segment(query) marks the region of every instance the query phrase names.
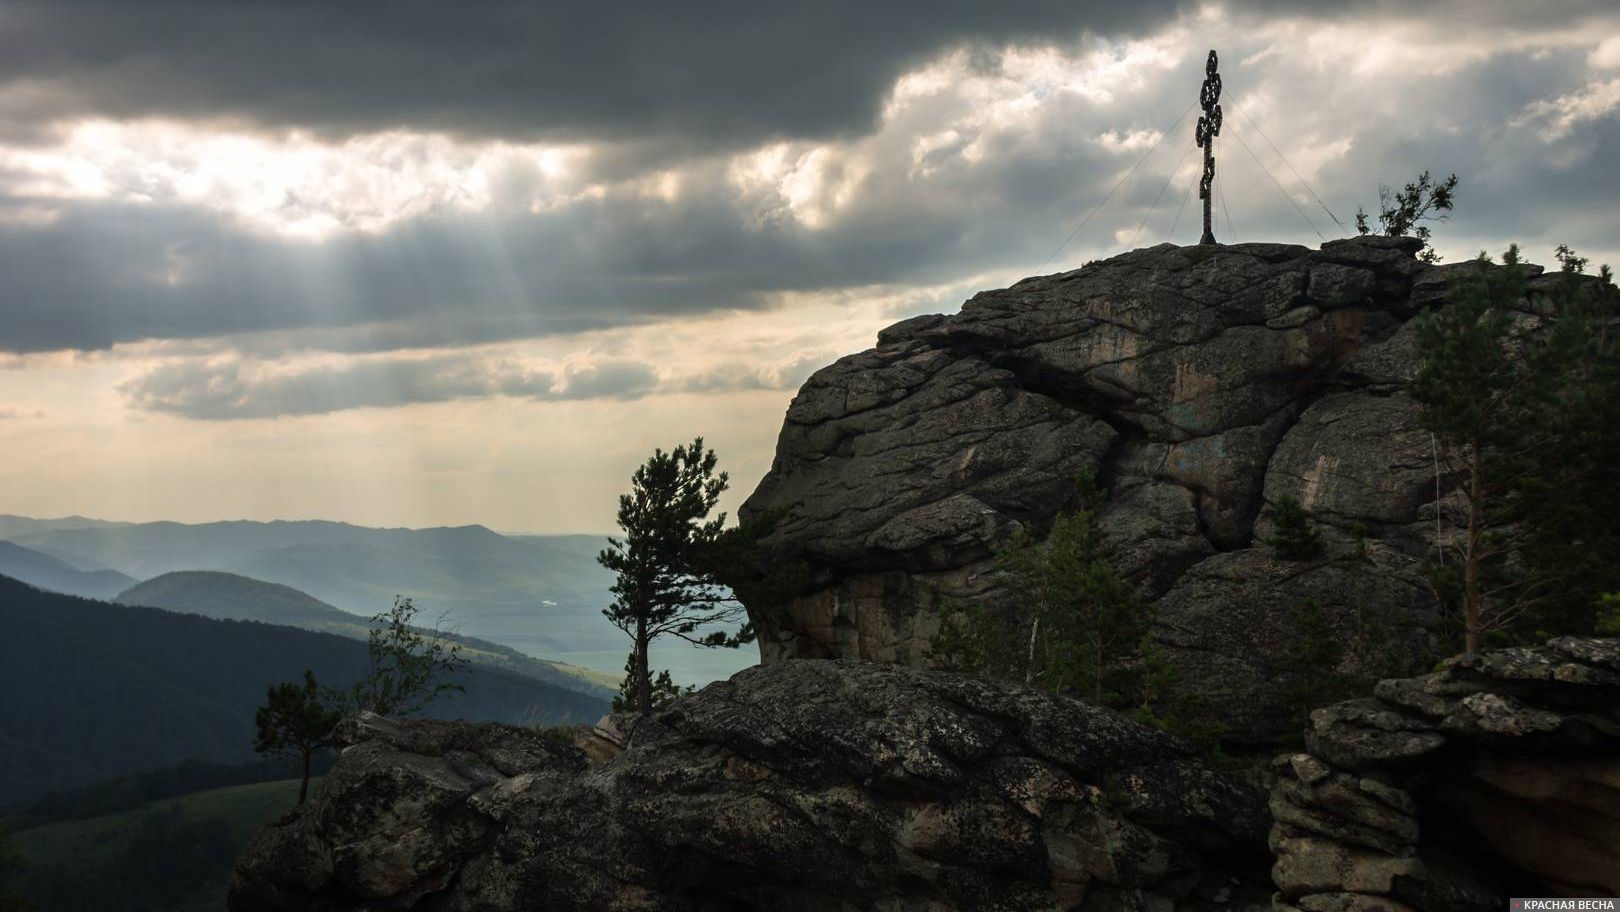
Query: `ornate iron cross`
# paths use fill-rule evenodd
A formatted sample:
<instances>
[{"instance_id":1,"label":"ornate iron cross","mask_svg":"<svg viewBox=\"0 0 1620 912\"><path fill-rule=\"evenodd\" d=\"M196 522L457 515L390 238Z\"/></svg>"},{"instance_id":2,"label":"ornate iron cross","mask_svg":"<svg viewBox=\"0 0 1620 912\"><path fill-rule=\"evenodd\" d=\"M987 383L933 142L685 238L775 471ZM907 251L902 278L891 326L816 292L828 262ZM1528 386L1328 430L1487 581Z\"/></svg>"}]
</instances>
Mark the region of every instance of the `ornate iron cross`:
<instances>
[{"instance_id":1,"label":"ornate iron cross","mask_svg":"<svg viewBox=\"0 0 1620 912\"><path fill-rule=\"evenodd\" d=\"M1221 90L1221 77L1217 71L1218 61L1216 51L1211 49L1206 64L1206 77L1201 87L1200 101L1204 112L1197 122L1195 136L1196 144L1203 149L1203 172L1200 184L1199 196L1203 204L1203 234L1199 244L1211 245L1216 243L1212 230L1212 187L1215 175L1215 164L1213 150L1213 140L1220 132L1222 121L1222 111L1219 101Z\"/></svg>"}]
</instances>

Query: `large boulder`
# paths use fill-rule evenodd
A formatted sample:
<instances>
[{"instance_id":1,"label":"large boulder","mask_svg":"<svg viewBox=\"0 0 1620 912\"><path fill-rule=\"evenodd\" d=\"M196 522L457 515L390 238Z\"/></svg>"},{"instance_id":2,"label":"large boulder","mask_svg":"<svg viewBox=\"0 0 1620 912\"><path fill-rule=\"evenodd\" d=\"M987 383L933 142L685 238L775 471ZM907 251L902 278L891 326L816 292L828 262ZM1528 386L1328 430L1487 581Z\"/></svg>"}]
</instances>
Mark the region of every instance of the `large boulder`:
<instances>
[{"instance_id":1,"label":"large boulder","mask_svg":"<svg viewBox=\"0 0 1620 912\"><path fill-rule=\"evenodd\" d=\"M1271 802L1277 912L1391 909L1430 912L1483 912L1505 908L1511 896L1620 896L1620 640L1560 638L1538 648L1508 649L1450 659L1440 671L1422 677L1381 681L1374 697L1324 707L1312 713L1306 751L1278 758Z\"/></svg>"},{"instance_id":2,"label":"large boulder","mask_svg":"<svg viewBox=\"0 0 1620 912\"><path fill-rule=\"evenodd\" d=\"M237 863L228 904L232 912L388 909L479 910L890 910L1080 910L1263 909L1267 899L1264 794L1205 766L1179 740L1088 704L995 682L899 666L845 661L800 661L751 668L647 716L602 728L587 740L622 742L622 751L595 765L565 738L507 726L395 721L368 716L344 724L342 754L309 803L260 833Z\"/></svg>"},{"instance_id":3,"label":"large boulder","mask_svg":"<svg viewBox=\"0 0 1620 912\"><path fill-rule=\"evenodd\" d=\"M750 606L764 661L838 657L927 666L931 641L945 616L966 600L1009 607L995 567L995 551L1018 528L1043 536L1056 514L1075 505L1075 475L1088 471L1108 488L1103 520L1119 548L1117 564L1160 604L1159 640L1182 669L1182 686L1233 707L1232 740L1265 743L1299 728L1268 678L1286 646L1277 626L1292 608L1310 600L1339 631L1368 618L1398 618L1405 632L1395 648L1411 660L1427 653L1439 608L1421 570L1435 549L1437 480L1433 444L1406 389L1419 365L1411 317L1444 298L1458 268L1423 264L1412 239L1364 237L1326 243L1318 250L1279 244L1149 248L975 296L956 315L915 317L880 332L877 348L838 360L808 379L787 412L772 468L740 510L744 518L773 517L765 548L808 569L797 593ZM1289 496L1301 498L1330 547L1321 562L1279 566L1264 543L1267 505Z\"/></svg>"}]
</instances>

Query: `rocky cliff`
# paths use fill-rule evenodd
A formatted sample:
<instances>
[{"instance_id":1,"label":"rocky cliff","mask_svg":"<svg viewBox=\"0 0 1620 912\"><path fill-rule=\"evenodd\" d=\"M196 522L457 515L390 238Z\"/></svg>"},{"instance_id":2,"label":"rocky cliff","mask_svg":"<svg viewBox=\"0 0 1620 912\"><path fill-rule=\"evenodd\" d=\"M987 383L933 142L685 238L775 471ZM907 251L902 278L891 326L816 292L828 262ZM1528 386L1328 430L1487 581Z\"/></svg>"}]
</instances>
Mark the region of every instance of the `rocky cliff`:
<instances>
[{"instance_id":1,"label":"rocky cliff","mask_svg":"<svg viewBox=\"0 0 1620 912\"><path fill-rule=\"evenodd\" d=\"M1441 671L1418 678L1382 681L1373 696L1320 709L1312 714L1306 752L1279 758L1271 802L1278 912L1358 912L1362 910L1473 912L1504 909L1511 896L1620 896L1620 641L1562 638L1536 649L1510 649L1453 658Z\"/></svg>"},{"instance_id":2,"label":"rocky cliff","mask_svg":"<svg viewBox=\"0 0 1620 912\"><path fill-rule=\"evenodd\" d=\"M536 732L511 727L361 717L339 729L345 749L309 804L261 832L236 865L229 905L232 912L308 912L367 909L514 910L729 910L1090 910L1264 908L1268 897L1263 794L1204 766L1176 739L1080 702L982 680L898 666L829 661L780 663L749 669L634 723L624 751L593 751L606 760L593 768L580 748Z\"/></svg>"},{"instance_id":3,"label":"rocky cliff","mask_svg":"<svg viewBox=\"0 0 1620 912\"><path fill-rule=\"evenodd\" d=\"M1459 656L1428 676L1381 681L1373 695L1313 712L1305 751L1277 758L1269 802L1256 788L1201 763L1176 739L1075 700L948 673L844 660L779 662L747 670L646 717L614 717L572 739L509 726L360 717L339 727L344 750L310 802L260 833L236 864L228 906L234 912L640 910L644 912L1049 910L1295 912L1499 912L1509 896L1610 896L1620 893L1620 640L1561 638L1542 646Z\"/></svg>"},{"instance_id":4,"label":"rocky cliff","mask_svg":"<svg viewBox=\"0 0 1620 912\"><path fill-rule=\"evenodd\" d=\"M1270 803L1249 779L1211 768L1179 740L1080 701L927 668L929 640L956 598L1006 604L993 570L995 548L1019 526L1039 534L1073 499L1075 473L1091 471L1110 492L1105 515L1123 569L1157 600L1161 643L1239 735L1256 743L1298 727L1273 682L1291 609L1312 600L1340 641L1406 624L1387 644L1420 656L1437 613L1421 570L1447 520L1430 445L1406 388L1418 366L1411 317L1445 296L1454 268L1420 264L1410 241L1364 237L1309 249L1279 245L1147 249L973 298L957 316L915 318L884 331L877 347L819 371L793 400L773 467L743 511L775 518L768 549L810 569L803 589L778 604L750 605L766 662L643 717L614 717L569 738L506 726L358 718L340 727L343 753L311 802L260 833L235 867L232 912L647 910L654 912L1238 909L1283 912L1486 912L1513 896L1620 892L1620 640L1574 639L1454 658L1431 675L1385 679L1373 695L1312 713L1305 748L1272 765ZM1330 550L1319 560L1281 563L1270 554L1263 506L1297 495L1324 529ZM1532 280L1527 315L1550 280Z\"/></svg>"},{"instance_id":5,"label":"rocky cliff","mask_svg":"<svg viewBox=\"0 0 1620 912\"><path fill-rule=\"evenodd\" d=\"M1411 317L1443 297L1456 267L1422 264L1412 239L1364 237L1326 243L1318 250L1279 244L1149 248L975 296L956 315L916 317L882 331L876 348L841 359L808 379L787 412L772 469L743 507L742 515L777 517L767 547L810 568L802 592L778 604L750 605L764 660L839 656L926 666L930 641L954 600L998 601L994 549L1020 525L1041 536L1057 512L1074 504L1076 472L1090 471L1108 488L1105 524L1119 547L1119 565L1159 604L1158 632L1187 685L1227 709L1233 738L1262 741L1297 731L1301 720L1284 711L1273 683L1291 609L1310 599L1340 639L1352 642L1364 630L1406 628L1395 646L1420 656L1437 611L1420 565L1435 552L1436 457L1405 387L1418 367ZM1263 544L1266 505L1288 495L1299 497L1325 531L1331 547L1324 559L1304 564L1277 561ZM1548 277L1531 281L1532 296L1545 290Z\"/></svg>"}]
</instances>

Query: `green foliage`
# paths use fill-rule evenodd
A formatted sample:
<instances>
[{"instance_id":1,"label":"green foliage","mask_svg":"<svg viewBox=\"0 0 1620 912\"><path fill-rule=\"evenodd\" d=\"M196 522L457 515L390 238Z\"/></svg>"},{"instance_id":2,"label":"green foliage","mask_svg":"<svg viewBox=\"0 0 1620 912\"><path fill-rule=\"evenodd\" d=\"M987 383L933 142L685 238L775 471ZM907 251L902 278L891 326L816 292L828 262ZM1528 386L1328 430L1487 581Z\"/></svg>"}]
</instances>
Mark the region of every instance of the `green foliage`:
<instances>
[{"instance_id":1,"label":"green foliage","mask_svg":"<svg viewBox=\"0 0 1620 912\"><path fill-rule=\"evenodd\" d=\"M1324 549L1320 536L1314 527L1307 512L1298 498L1289 495L1281 497L1272 509L1274 532L1264 541L1272 546L1276 556L1282 560L1295 561L1306 561L1319 557Z\"/></svg>"},{"instance_id":2,"label":"green foliage","mask_svg":"<svg viewBox=\"0 0 1620 912\"><path fill-rule=\"evenodd\" d=\"M1354 561L1366 562L1370 561L1368 542L1370 531L1366 523L1354 522L1349 527L1353 550L1350 556Z\"/></svg>"},{"instance_id":3,"label":"green foliage","mask_svg":"<svg viewBox=\"0 0 1620 912\"><path fill-rule=\"evenodd\" d=\"M13 844L4 826L0 826L0 912L31 912L34 907L24 899L17 891L19 875L25 865Z\"/></svg>"},{"instance_id":4,"label":"green foliage","mask_svg":"<svg viewBox=\"0 0 1620 912\"><path fill-rule=\"evenodd\" d=\"M421 711L436 698L448 692L465 692L465 686L452 679L465 668L467 661L461 655L462 645L421 631L414 623L418 610L410 597L396 597L392 608L373 617L367 641L367 665L364 674L348 690L328 692L328 702L355 711L369 711L388 716L409 716Z\"/></svg>"},{"instance_id":5,"label":"green foliage","mask_svg":"<svg viewBox=\"0 0 1620 912\"><path fill-rule=\"evenodd\" d=\"M1277 663L1277 681L1282 699L1299 717L1303 726L1312 709L1349 697L1359 689L1357 681L1339 669L1346 656L1346 646L1328 624L1322 609L1314 600L1305 599L1288 616L1288 636Z\"/></svg>"},{"instance_id":6,"label":"green foliage","mask_svg":"<svg viewBox=\"0 0 1620 912\"><path fill-rule=\"evenodd\" d=\"M298 779L302 766L295 760L277 759L270 761L261 760L250 763L228 764L193 761L106 779L81 788L55 791L8 813L7 820L18 830L69 820L90 818L125 811L168 798L233 786ZM321 775L330 766L331 754L317 756L313 769L314 775Z\"/></svg>"},{"instance_id":7,"label":"green foliage","mask_svg":"<svg viewBox=\"0 0 1620 912\"><path fill-rule=\"evenodd\" d=\"M1228 727L1219 720L1219 715L1202 696L1176 689L1175 684L1179 677L1179 670L1166 656L1163 649L1147 635L1140 640L1139 703L1128 712L1136 720L1179 736L1190 743L1208 760L1225 762L1220 741Z\"/></svg>"},{"instance_id":8,"label":"green foliage","mask_svg":"<svg viewBox=\"0 0 1620 912\"><path fill-rule=\"evenodd\" d=\"M321 690L312 671L305 669L303 683L287 682L271 686L268 691L266 704L258 709L255 716L256 735L253 749L259 753L298 759L301 767L300 805L304 802L311 773L311 762L316 752L332 746L331 733L342 717L342 713L325 705L321 698Z\"/></svg>"},{"instance_id":9,"label":"green foliage","mask_svg":"<svg viewBox=\"0 0 1620 912\"><path fill-rule=\"evenodd\" d=\"M1620 637L1620 594L1607 594L1601 597L1599 610L1594 632L1601 636L1610 637Z\"/></svg>"},{"instance_id":10,"label":"green foliage","mask_svg":"<svg viewBox=\"0 0 1620 912\"><path fill-rule=\"evenodd\" d=\"M1104 493L1089 476L1080 478L1078 509L1058 517L1044 543L1019 533L999 555L999 566L1019 611L1015 618L997 618L980 605L965 606L946 622L932 644L932 656L944 667L1011 680L1058 693L1076 693L1102 705L1125 709L1139 705L1142 680L1142 644L1152 623L1152 608L1111 564L1112 551L1097 520Z\"/></svg>"},{"instance_id":11,"label":"green foliage","mask_svg":"<svg viewBox=\"0 0 1620 912\"><path fill-rule=\"evenodd\" d=\"M742 606L779 604L802 592L810 574L807 563L797 558L785 557L775 549L766 546L765 541L775 530L783 514L780 509L740 520L738 525L724 530L711 542L706 543L702 550L701 562Z\"/></svg>"},{"instance_id":12,"label":"green foliage","mask_svg":"<svg viewBox=\"0 0 1620 912\"><path fill-rule=\"evenodd\" d=\"M1431 233L1429 226L1420 223L1427 221L1444 221L1449 217L1444 214L1452 210L1458 178L1453 174L1438 182L1433 180L1429 171L1425 170L1416 179L1397 191L1382 183L1379 188L1380 210L1378 217L1379 233L1392 237L1412 236L1425 241L1425 246L1418 256L1426 262L1436 262L1440 257L1429 244ZM1372 233L1368 213L1358 208L1355 218L1359 234L1366 235Z\"/></svg>"},{"instance_id":13,"label":"green foliage","mask_svg":"<svg viewBox=\"0 0 1620 912\"><path fill-rule=\"evenodd\" d=\"M19 892L41 908L57 912L214 912L224 907L231 865L254 832L284 814L298 788L297 781L277 781L201 792L123 812L18 831L13 840L27 863L18 877Z\"/></svg>"},{"instance_id":14,"label":"green foliage","mask_svg":"<svg viewBox=\"0 0 1620 912\"><path fill-rule=\"evenodd\" d=\"M576 746L576 735L586 727L578 725L559 725L555 726L535 726L535 730L545 739L558 745L571 747Z\"/></svg>"},{"instance_id":15,"label":"green foliage","mask_svg":"<svg viewBox=\"0 0 1620 912\"><path fill-rule=\"evenodd\" d=\"M653 683L647 664L648 646L660 636L673 636L697 646L735 648L753 640L753 630L746 624L735 634L717 628L740 620L745 612L735 593L726 587L717 568L741 539L724 534L725 513L709 516L728 483L726 472L716 473L717 457L699 438L668 453L659 448L632 476L632 491L620 497L617 520L624 537L609 539L609 547L598 554L598 562L617 576L611 589L615 601L602 613L633 640L632 665L637 709L651 710Z\"/></svg>"},{"instance_id":16,"label":"green foliage","mask_svg":"<svg viewBox=\"0 0 1620 912\"><path fill-rule=\"evenodd\" d=\"M125 872L132 890L139 894L153 894L148 901L154 906L161 901L161 892L188 892L207 883L209 872L228 867L233 861L229 828L224 820L216 817L188 820L177 803L166 807L148 812L141 820L138 833L129 843L118 867Z\"/></svg>"},{"instance_id":17,"label":"green foliage","mask_svg":"<svg viewBox=\"0 0 1620 912\"><path fill-rule=\"evenodd\" d=\"M695 687L689 686L682 688L674 683L668 670L660 670L657 674L648 676L651 686L651 709L656 710L661 709L678 697L694 691ZM633 651L627 658L625 668L626 674L617 694L612 699L612 711L616 713L634 711L637 705L636 692L635 656Z\"/></svg>"},{"instance_id":18,"label":"green foliage","mask_svg":"<svg viewBox=\"0 0 1620 912\"><path fill-rule=\"evenodd\" d=\"M1427 427L1435 434L1456 493L1464 504L1453 567L1443 553L1434 573L1437 591L1456 597L1463 620L1465 647L1472 652L1493 641L1516 642L1552 634L1591 632L1599 594L1620 587L1620 531L1613 519L1620 507L1620 464L1611 457L1620 445L1620 336L1615 332L1616 294L1611 283L1582 278L1585 260L1560 246L1561 279L1548 294L1527 298L1527 272L1513 246L1498 269L1482 254L1474 267L1459 275L1447 305L1425 312L1415 327L1424 362L1411 388Z\"/></svg>"}]
</instances>

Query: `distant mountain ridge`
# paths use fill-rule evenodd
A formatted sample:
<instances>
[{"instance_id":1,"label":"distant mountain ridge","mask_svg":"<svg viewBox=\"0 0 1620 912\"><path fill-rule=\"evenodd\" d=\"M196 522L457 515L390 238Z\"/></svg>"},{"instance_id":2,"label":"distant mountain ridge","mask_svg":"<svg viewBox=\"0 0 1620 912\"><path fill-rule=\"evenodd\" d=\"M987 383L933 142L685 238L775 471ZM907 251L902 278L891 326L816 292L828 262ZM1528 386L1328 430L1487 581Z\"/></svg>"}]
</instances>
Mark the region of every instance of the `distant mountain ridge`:
<instances>
[{"instance_id":1,"label":"distant mountain ridge","mask_svg":"<svg viewBox=\"0 0 1620 912\"><path fill-rule=\"evenodd\" d=\"M365 645L350 638L258 622L223 620L141 606L117 605L48 592L0 575L0 641L9 645L0 668L0 691L14 696L0 702L0 805L122 773L171 765L190 759L231 762L252 759L253 714L271 683L297 679L307 667L323 682L343 687L356 677L365 664ZM499 669L474 666L463 671L466 694L452 694L431 706L429 715L528 723L592 722L608 709L607 701Z\"/></svg>"},{"instance_id":2,"label":"distant mountain ridge","mask_svg":"<svg viewBox=\"0 0 1620 912\"><path fill-rule=\"evenodd\" d=\"M135 584L122 592L113 600L121 604L154 607L196 614L223 620L252 620L295 626L307 623L364 624L365 619L341 610L292 587L219 571L175 571Z\"/></svg>"},{"instance_id":3,"label":"distant mountain ridge","mask_svg":"<svg viewBox=\"0 0 1620 912\"><path fill-rule=\"evenodd\" d=\"M292 587L219 571L174 571L133 586L116 597L116 603L159 608L226 620L249 620L285 625L364 640L372 627L369 618L343 611ZM448 631L426 631L461 644L464 656L478 664L507 670L583 693L611 698L617 687L616 676L525 655L509 647Z\"/></svg>"},{"instance_id":4,"label":"distant mountain ridge","mask_svg":"<svg viewBox=\"0 0 1620 912\"><path fill-rule=\"evenodd\" d=\"M110 599L138 581L128 575L109 569L87 570L81 569L56 556L0 539L0 574L24 581L40 588L90 598Z\"/></svg>"},{"instance_id":5,"label":"distant mountain ridge","mask_svg":"<svg viewBox=\"0 0 1620 912\"><path fill-rule=\"evenodd\" d=\"M368 616L386 608L396 594L412 596L428 616L448 611L463 634L519 646L531 655L622 648L622 635L600 617L613 578L594 561L605 539L590 535L509 537L478 525L421 529L377 529L323 520L218 522L193 525L173 522L121 523L75 517L41 520L0 514L0 539L79 565L110 568L139 581L175 571L217 570L290 586L343 611Z\"/></svg>"}]
</instances>

